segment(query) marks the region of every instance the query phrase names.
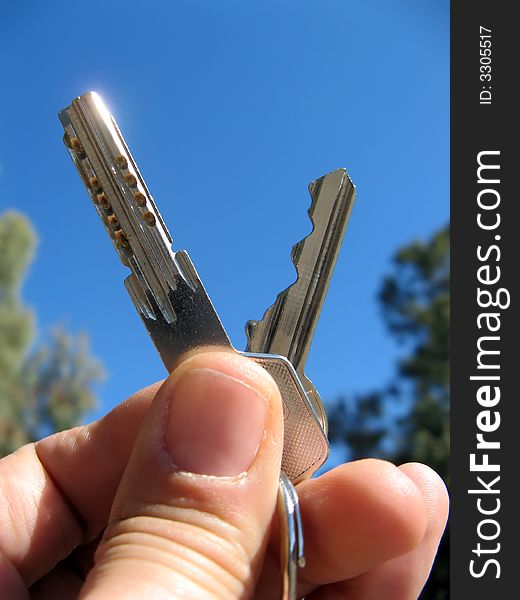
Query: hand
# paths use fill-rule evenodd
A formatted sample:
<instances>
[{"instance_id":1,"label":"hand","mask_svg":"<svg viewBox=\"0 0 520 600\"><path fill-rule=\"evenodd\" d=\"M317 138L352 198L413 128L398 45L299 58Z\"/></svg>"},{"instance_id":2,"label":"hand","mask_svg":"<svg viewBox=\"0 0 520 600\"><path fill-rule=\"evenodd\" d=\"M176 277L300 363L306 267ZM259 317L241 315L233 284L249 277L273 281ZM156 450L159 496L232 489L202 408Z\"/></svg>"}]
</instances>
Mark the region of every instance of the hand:
<instances>
[{"instance_id":1,"label":"hand","mask_svg":"<svg viewBox=\"0 0 520 600\"><path fill-rule=\"evenodd\" d=\"M66 600L79 597L84 600L194 598L201 600L247 598L277 599L279 595L278 528L275 510L283 435L280 395L271 377L255 363L234 353L213 351L192 355L179 365L167 382L143 389L97 422L56 434L21 449L0 461L0 597L12 600L32 598ZM300 570L299 594L310 599L368 599L409 600L417 597L428 575L447 517L447 495L441 479L425 465L413 464L396 467L384 461L366 460L343 465L298 486L305 539L306 567Z\"/></svg>"}]
</instances>

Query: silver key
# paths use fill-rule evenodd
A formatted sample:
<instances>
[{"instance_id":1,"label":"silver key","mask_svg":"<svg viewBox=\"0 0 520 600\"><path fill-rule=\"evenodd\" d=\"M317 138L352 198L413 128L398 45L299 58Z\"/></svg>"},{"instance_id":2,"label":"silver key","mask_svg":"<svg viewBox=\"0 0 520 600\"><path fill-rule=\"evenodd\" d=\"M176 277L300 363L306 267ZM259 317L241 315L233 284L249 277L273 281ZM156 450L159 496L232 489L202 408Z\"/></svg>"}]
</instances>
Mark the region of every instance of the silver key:
<instances>
[{"instance_id":1,"label":"silver key","mask_svg":"<svg viewBox=\"0 0 520 600\"><path fill-rule=\"evenodd\" d=\"M305 374L304 369L312 340L353 205L355 196L355 187L344 169L339 169L312 182L308 187L313 201L308 211L313 227L312 232L292 248L291 256L298 275L296 281L278 295L275 302L265 313L261 321L249 321L246 325L247 351L286 356L294 367L324 431L327 432L327 419L323 404L315 387Z\"/></svg>"},{"instance_id":2,"label":"silver key","mask_svg":"<svg viewBox=\"0 0 520 600\"><path fill-rule=\"evenodd\" d=\"M291 256L298 275L296 281L277 296L275 303L267 310L261 321L249 321L246 325L247 351L283 355L291 361L305 390L306 395L319 419L320 425L326 435L327 421L325 409L316 388L306 376L304 370L311 343L350 215L355 197L355 188L344 169L339 169L311 183L309 189L312 199L308 213L313 225L312 232L293 247ZM297 567L304 564L303 545L303 536L296 489L282 474L280 482L279 509L281 524L281 583L283 600L294 600L297 590ZM288 443L284 445L285 465L291 464L291 457L298 453Z\"/></svg>"}]
</instances>

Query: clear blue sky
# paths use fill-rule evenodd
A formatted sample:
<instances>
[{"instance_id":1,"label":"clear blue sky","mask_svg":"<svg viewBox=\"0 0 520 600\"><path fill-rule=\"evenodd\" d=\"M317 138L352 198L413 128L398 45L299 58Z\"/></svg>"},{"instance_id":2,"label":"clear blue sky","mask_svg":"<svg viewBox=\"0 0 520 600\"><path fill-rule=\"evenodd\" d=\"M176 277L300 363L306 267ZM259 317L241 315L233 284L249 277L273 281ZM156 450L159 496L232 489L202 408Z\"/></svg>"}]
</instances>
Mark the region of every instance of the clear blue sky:
<instances>
[{"instance_id":1,"label":"clear blue sky","mask_svg":"<svg viewBox=\"0 0 520 600\"><path fill-rule=\"evenodd\" d=\"M121 266L61 141L62 131L56 112L87 90L98 90L113 111L173 236L175 248L188 250L236 347L244 348L244 322L261 316L280 290L295 278L289 248L309 231L307 183L331 170L344 165L358 187L357 200L309 359L308 373L326 400L342 392L361 392L383 384L391 376L399 349L385 331L376 300L377 289L397 246L424 238L449 220L449 2L445 0L261 0L110 2L19 1L2 3L0 10L0 212L11 207L28 214L39 235L38 254L24 289L24 300L36 309L40 334L56 323L90 333L93 352L105 363L109 376L99 390L103 404L94 414L100 414L136 389L164 376L163 367L122 285L126 271Z\"/></svg>"}]
</instances>

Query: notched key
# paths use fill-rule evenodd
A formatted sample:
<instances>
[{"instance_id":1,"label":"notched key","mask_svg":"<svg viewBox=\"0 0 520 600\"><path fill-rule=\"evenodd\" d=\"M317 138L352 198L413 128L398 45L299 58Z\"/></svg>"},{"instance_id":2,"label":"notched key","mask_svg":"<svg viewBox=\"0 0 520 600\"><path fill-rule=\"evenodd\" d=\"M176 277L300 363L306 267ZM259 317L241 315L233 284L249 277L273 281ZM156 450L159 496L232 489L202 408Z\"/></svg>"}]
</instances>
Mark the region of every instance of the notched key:
<instances>
[{"instance_id":1,"label":"notched key","mask_svg":"<svg viewBox=\"0 0 520 600\"><path fill-rule=\"evenodd\" d=\"M294 366L324 430L328 430L326 414L317 390L305 374L305 366L313 336L322 308L355 199L355 187L345 169L338 169L312 182L308 187L312 200L308 212L312 225L312 232L292 247L291 257L297 273L297 279L278 295L273 305L269 307L260 321L251 321L246 324L247 351L277 354L287 357Z\"/></svg>"}]
</instances>

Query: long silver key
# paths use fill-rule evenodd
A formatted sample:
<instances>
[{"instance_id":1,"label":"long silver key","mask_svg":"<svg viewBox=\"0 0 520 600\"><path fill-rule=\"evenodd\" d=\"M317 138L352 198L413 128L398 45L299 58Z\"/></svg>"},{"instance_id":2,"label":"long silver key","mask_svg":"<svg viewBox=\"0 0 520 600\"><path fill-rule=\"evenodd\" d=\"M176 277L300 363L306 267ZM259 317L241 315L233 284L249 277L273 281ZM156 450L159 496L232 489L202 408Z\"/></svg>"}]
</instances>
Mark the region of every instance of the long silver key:
<instances>
[{"instance_id":1,"label":"long silver key","mask_svg":"<svg viewBox=\"0 0 520 600\"><path fill-rule=\"evenodd\" d=\"M166 367L170 372L183 352L205 346L220 346L232 348L229 338L208 296L193 264L186 251L172 251L172 240L164 222L115 121L97 94L90 92L77 98L58 115L65 130L64 141L123 264L132 272L125 280L125 285ZM274 378L281 392L284 408L284 447L282 468L293 484L309 476L328 458L328 444L321 410L315 401L310 401L295 368L287 357L253 349L253 353L244 353L263 366Z\"/></svg>"}]
</instances>

